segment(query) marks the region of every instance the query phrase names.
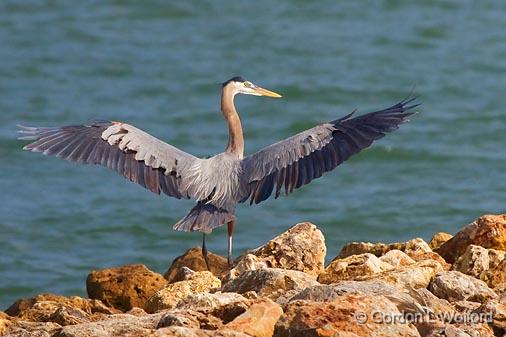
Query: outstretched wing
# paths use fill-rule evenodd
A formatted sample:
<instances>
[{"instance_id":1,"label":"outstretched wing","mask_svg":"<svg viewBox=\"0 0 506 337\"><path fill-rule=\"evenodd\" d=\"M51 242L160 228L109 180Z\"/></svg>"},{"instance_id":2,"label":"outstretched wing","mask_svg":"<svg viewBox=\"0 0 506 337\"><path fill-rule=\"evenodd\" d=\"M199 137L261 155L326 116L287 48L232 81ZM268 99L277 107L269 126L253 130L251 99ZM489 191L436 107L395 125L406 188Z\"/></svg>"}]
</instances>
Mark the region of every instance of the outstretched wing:
<instances>
[{"instance_id":1,"label":"outstretched wing","mask_svg":"<svg viewBox=\"0 0 506 337\"><path fill-rule=\"evenodd\" d=\"M55 155L60 158L84 164L100 164L116 171L131 181L139 184L151 191L158 194L163 193L178 198L187 198L191 197L181 188L181 180L187 170L198 158L176 148L126 123L98 121L89 125L67 126L51 128L43 128L19 126L20 139L33 140L33 142L25 146L24 149L49 155Z\"/></svg>"},{"instance_id":2,"label":"outstretched wing","mask_svg":"<svg viewBox=\"0 0 506 337\"><path fill-rule=\"evenodd\" d=\"M352 118L353 112L343 118L322 124L267 147L243 159L242 164L242 170L246 182L249 186L248 193L240 202L245 202L249 198L251 203L259 203L269 197L275 187L275 197L278 197L284 185L285 195L319 177L338 166L351 156L370 146L374 140L381 138L387 133L395 130L415 112L408 111L419 104L411 104L416 98L411 98L402 101L389 108Z\"/></svg>"}]
</instances>

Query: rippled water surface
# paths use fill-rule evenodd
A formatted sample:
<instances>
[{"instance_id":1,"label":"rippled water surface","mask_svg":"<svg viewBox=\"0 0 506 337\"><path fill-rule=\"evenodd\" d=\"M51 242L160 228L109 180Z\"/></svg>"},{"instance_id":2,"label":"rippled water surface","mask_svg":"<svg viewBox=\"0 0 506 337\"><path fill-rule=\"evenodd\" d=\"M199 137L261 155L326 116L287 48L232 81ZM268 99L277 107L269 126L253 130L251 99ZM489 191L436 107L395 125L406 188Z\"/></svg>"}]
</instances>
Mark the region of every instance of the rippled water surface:
<instances>
[{"instance_id":1,"label":"rippled water surface","mask_svg":"<svg viewBox=\"0 0 506 337\"><path fill-rule=\"evenodd\" d=\"M82 123L94 118L123 120L135 125L187 151L203 156L223 151L227 138L226 128L219 111L219 83L237 74L283 94L284 100L240 96L236 102L242 115L248 153L321 122L334 119L356 108L363 112L393 104L412 90L421 95L422 106L411 122L335 170L286 198L266 202L254 207L240 205L235 240L236 253L255 247L300 221L310 221L320 226L326 237L329 258L334 257L345 242L353 240L394 241L420 236L427 239L436 231L453 231L484 213L505 212L506 166L506 99L506 3L502 1L424 1L417 4L400 1L294 1L287 3L264 1L231 2L223 1L192 2L142 1L0 1L0 310L17 298L43 292L85 295L85 278L90 269L141 262L162 273L173 258L201 242L200 234L176 233L169 228L191 208L192 202L158 197L103 168L86 167L21 151L22 142L15 140L15 124L54 125ZM209 248L224 255L226 248L226 232L220 228L209 237Z\"/></svg>"}]
</instances>

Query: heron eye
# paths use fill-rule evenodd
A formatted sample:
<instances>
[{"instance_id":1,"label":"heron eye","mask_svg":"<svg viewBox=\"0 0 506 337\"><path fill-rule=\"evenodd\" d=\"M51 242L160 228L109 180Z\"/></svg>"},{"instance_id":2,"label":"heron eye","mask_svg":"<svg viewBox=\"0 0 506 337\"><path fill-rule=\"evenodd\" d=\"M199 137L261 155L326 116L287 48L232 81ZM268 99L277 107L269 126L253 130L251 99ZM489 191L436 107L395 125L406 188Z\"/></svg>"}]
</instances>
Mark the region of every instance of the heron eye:
<instances>
[{"instance_id":1,"label":"heron eye","mask_svg":"<svg viewBox=\"0 0 506 337\"><path fill-rule=\"evenodd\" d=\"M248 81L245 81L244 84L244 86L248 88L252 87L252 83Z\"/></svg>"}]
</instances>

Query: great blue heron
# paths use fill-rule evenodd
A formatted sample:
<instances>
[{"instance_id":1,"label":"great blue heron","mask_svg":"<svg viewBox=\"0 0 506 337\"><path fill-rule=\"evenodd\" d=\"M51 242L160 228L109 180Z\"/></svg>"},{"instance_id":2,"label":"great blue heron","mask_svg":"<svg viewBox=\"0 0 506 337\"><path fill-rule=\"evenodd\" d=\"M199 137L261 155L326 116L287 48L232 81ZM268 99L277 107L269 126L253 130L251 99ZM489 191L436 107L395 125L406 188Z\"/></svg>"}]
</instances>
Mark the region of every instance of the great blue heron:
<instances>
[{"instance_id":1,"label":"great blue heron","mask_svg":"<svg viewBox=\"0 0 506 337\"><path fill-rule=\"evenodd\" d=\"M260 87L241 77L234 77L222 84L221 110L228 125L229 135L228 144L224 152L205 159L198 158L160 140L126 123L115 121L98 121L85 125L45 128L20 126L21 139L34 140L23 148L84 164L100 164L108 167L157 194L161 192L176 198L195 199L197 203L184 218L177 222L173 228L180 231L203 231L202 253L209 268L205 238L215 228L227 223L228 231L228 261L231 265L233 231L236 220L235 205L249 199L251 204L257 204L265 200L274 192L276 199L282 190L287 194L338 166L352 155L371 145L373 141L398 128L414 112L408 111L419 104L410 105L414 99L409 97L389 108L352 118L353 112L341 118L321 124L265 148L244 158L244 141L240 118L234 106L234 97L238 94L273 97L278 99L281 95Z\"/></svg>"}]
</instances>

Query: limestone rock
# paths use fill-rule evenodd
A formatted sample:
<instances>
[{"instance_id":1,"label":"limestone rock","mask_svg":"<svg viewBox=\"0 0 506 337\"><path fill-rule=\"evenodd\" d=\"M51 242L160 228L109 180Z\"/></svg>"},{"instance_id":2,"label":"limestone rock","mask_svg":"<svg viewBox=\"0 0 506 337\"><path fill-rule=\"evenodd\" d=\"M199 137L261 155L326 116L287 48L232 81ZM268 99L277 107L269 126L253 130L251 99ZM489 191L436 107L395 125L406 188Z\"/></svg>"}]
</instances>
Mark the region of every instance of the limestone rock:
<instances>
[{"instance_id":1,"label":"limestone rock","mask_svg":"<svg viewBox=\"0 0 506 337\"><path fill-rule=\"evenodd\" d=\"M200 329L211 330L216 330L222 327L223 325L222 321L218 318L205 312L188 309L183 310L177 309L164 313L159 322L157 328L160 328L172 326L179 326L183 327Z\"/></svg>"},{"instance_id":2,"label":"limestone rock","mask_svg":"<svg viewBox=\"0 0 506 337\"><path fill-rule=\"evenodd\" d=\"M151 334L153 330L157 328L159 322L162 314L147 315L139 317L126 314L118 314L112 316L108 319L96 322L85 323L76 325L64 326L56 337L112 337L135 336L143 336Z\"/></svg>"},{"instance_id":3,"label":"limestone rock","mask_svg":"<svg viewBox=\"0 0 506 337\"><path fill-rule=\"evenodd\" d=\"M167 281L160 274L153 272L143 265L126 265L121 267L104 269L92 272L88 275L86 285L89 298L101 300L107 305L124 311L128 311L133 307L143 307L146 300L150 297L158 290L166 285Z\"/></svg>"},{"instance_id":4,"label":"limestone rock","mask_svg":"<svg viewBox=\"0 0 506 337\"><path fill-rule=\"evenodd\" d=\"M379 257L385 254L391 250L400 250L406 253L413 252L432 252L429 246L423 239L419 238L415 238L406 242L394 243L387 244L383 243L356 242L352 242L345 245L341 250L338 256L340 258L344 258L352 255L356 255L366 253L370 253L375 255Z\"/></svg>"},{"instance_id":5,"label":"limestone rock","mask_svg":"<svg viewBox=\"0 0 506 337\"><path fill-rule=\"evenodd\" d=\"M238 302L244 302L248 300L245 297L239 294L235 293L228 292L228 293L217 292L215 293L196 293L188 295L186 298L181 300L177 305L177 309L191 309L195 310L210 309L212 310L231 303Z\"/></svg>"},{"instance_id":6,"label":"limestone rock","mask_svg":"<svg viewBox=\"0 0 506 337\"><path fill-rule=\"evenodd\" d=\"M142 335L142 337L252 337L244 333L235 331L227 330L222 331L220 330L216 331L212 330L206 330L194 328L190 328L177 326L170 326L172 327L162 328L154 331L148 335Z\"/></svg>"},{"instance_id":7,"label":"limestone rock","mask_svg":"<svg viewBox=\"0 0 506 337\"><path fill-rule=\"evenodd\" d=\"M452 238L440 246L436 251L448 262L453 264L466 250L468 246L472 244L486 248L489 248L506 251L506 214L500 215L484 215L462 229Z\"/></svg>"},{"instance_id":8,"label":"limestone rock","mask_svg":"<svg viewBox=\"0 0 506 337\"><path fill-rule=\"evenodd\" d=\"M181 268L186 267L194 271L208 271L205 261L202 255L201 248L199 247L194 247L185 252L184 254L176 258L163 276L170 284L184 279L179 275ZM220 277L224 273L230 269L226 258L208 251L208 257L210 265L210 270L216 277Z\"/></svg>"},{"instance_id":9,"label":"limestone rock","mask_svg":"<svg viewBox=\"0 0 506 337\"><path fill-rule=\"evenodd\" d=\"M265 268L279 268L300 271L316 277L319 274L323 271L326 251L325 241L322 232L313 224L307 222L303 223L299 223L280 235L272 239L264 245L239 257L235 262L234 267L226 277L225 283L248 270L255 270Z\"/></svg>"},{"instance_id":10,"label":"limestone rock","mask_svg":"<svg viewBox=\"0 0 506 337\"><path fill-rule=\"evenodd\" d=\"M499 264L491 269L490 269L485 273L482 276L484 280L486 280L489 285L495 289L498 288L505 287L506 285L506 259L503 259Z\"/></svg>"},{"instance_id":11,"label":"limestone rock","mask_svg":"<svg viewBox=\"0 0 506 337\"><path fill-rule=\"evenodd\" d=\"M275 325L275 336L281 337L294 336L389 336L420 337L419 333L413 325L400 323L385 324L377 321L377 313L401 314L393 303L383 296L363 295L346 295L337 297L334 301L325 303L299 300L291 302L285 306L284 313Z\"/></svg>"},{"instance_id":12,"label":"limestone rock","mask_svg":"<svg viewBox=\"0 0 506 337\"><path fill-rule=\"evenodd\" d=\"M434 276L438 273L443 271L443 269L439 263L433 260L424 260L411 265L405 266L373 275L362 279L381 280L394 285L399 288L408 289L426 288Z\"/></svg>"},{"instance_id":13,"label":"limestone rock","mask_svg":"<svg viewBox=\"0 0 506 337\"><path fill-rule=\"evenodd\" d=\"M268 299L258 299L247 310L225 326L224 329L243 332L251 336L260 337L271 337L274 331L274 327L279 318L284 313L280 306L280 305Z\"/></svg>"},{"instance_id":14,"label":"limestone rock","mask_svg":"<svg viewBox=\"0 0 506 337\"><path fill-rule=\"evenodd\" d=\"M184 299L189 295L194 293L205 292L221 287L221 281L208 271L201 271L193 274L186 280L168 284L165 288L160 289L147 300L144 306L144 310L149 313L157 312L161 310L174 308L180 300Z\"/></svg>"},{"instance_id":15,"label":"limestone rock","mask_svg":"<svg viewBox=\"0 0 506 337\"><path fill-rule=\"evenodd\" d=\"M10 315L24 321L41 322L55 322L62 326L82 323L98 319L105 314L110 314L119 312L118 310L106 307L101 301L81 298L76 296L68 297L50 294L42 294L32 298L22 299L17 301L8 308L6 312Z\"/></svg>"},{"instance_id":16,"label":"limestone rock","mask_svg":"<svg viewBox=\"0 0 506 337\"><path fill-rule=\"evenodd\" d=\"M344 295L383 295L396 305L399 310L403 312L423 312L423 306L427 304L423 301L414 299L409 292L401 290L390 284L377 280L371 281L343 281L333 284L326 284L309 287L301 291L288 301L305 300L315 302L331 302Z\"/></svg>"},{"instance_id":17,"label":"limestone rock","mask_svg":"<svg viewBox=\"0 0 506 337\"><path fill-rule=\"evenodd\" d=\"M321 283L328 284L337 282L343 280L349 280L358 279L376 274L385 271L393 269L393 266L387 263L382 261L375 255L368 253L358 255L354 255L341 259L335 259L325 268L324 272L319 275L318 280Z\"/></svg>"},{"instance_id":18,"label":"limestone rock","mask_svg":"<svg viewBox=\"0 0 506 337\"><path fill-rule=\"evenodd\" d=\"M497 295L482 281L456 271L447 271L437 274L429 285L429 290L438 297L446 299L451 302L461 300L465 300L482 302L488 299L497 298Z\"/></svg>"},{"instance_id":19,"label":"limestone rock","mask_svg":"<svg viewBox=\"0 0 506 337\"><path fill-rule=\"evenodd\" d=\"M429 247L433 250L437 249L438 248L444 243L449 240L453 237L451 234L443 232L438 232L440 233L436 233L432 238L429 243Z\"/></svg>"},{"instance_id":20,"label":"limestone rock","mask_svg":"<svg viewBox=\"0 0 506 337\"><path fill-rule=\"evenodd\" d=\"M395 249L389 251L378 259L382 260L381 261L389 264L395 268L397 267L410 265L415 263L417 261L413 260L409 255L399 250Z\"/></svg>"},{"instance_id":21,"label":"limestone rock","mask_svg":"<svg viewBox=\"0 0 506 337\"><path fill-rule=\"evenodd\" d=\"M495 300L487 300L478 308L472 312L479 314L484 314L483 318L490 319L490 323L498 330L502 331L502 333L506 334L506 303L501 303Z\"/></svg>"},{"instance_id":22,"label":"limestone rock","mask_svg":"<svg viewBox=\"0 0 506 337\"><path fill-rule=\"evenodd\" d=\"M444 270L449 270L451 269L451 265L444 260L439 254L435 252L413 251L408 251L407 254L409 256L414 260L418 262L426 260L433 260L439 263Z\"/></svg>"},{"instance_id":23,"label":"limestone rock","mask_svg":"<svg viewBox=\"0 0 506 337\"><path fill-rule=\"evenodd\" d=\"M480 246L473 245L469 245L466 250L456 261L452 267L452 270L456 270L479 279L480 279L480 275L489 269L489 263L488 250Z\"/></svg>"},{"instance_id":24,"label":"limestone rock","mask_svg":"<svg viewBox=\"0 0 506 337\"><path fill-rule=\"evenodd\" d=\"M3 312L0 311L0 336L4 336L12 323L12 321L11 317Z\"/></svg>"},{"instance_id":25,"label":"limestone rock","mask_svg":"<svg viewBox=\"0 0 506 337\"><path fill-rule=\"evenodd\" d=\"M13 320L6 330L6 334L2 334L1 336L8 337L44 337L55 336L55 335L61 327L59 324L51 322L32 322L17 320Z\"/></svg>"},{"instance_id":26,"label":"limestone rock","mask_svg":"<svg viewBox=\"0 0 506 337\"><path fill-rule=\"evenodd\" d=\"M437 297L425 288L414 289L414 290L410 292L410 295L421 305L426 309L425 312L431 317L436 317L433 315L440 315L437 317L451 317L450 315L457 313L455 309L446 299L441 299Z\"/></svg>"},{"instance_id":27,"label":"limestone rock","mask_svg":"<svg viewBox=\"0 0 506 337\"><path fill-rule=\"evenodd\" d=\"M221 290L224 292L231 292L244 293L250 291L255 291L259 296L268 297L272 299L275 299L284 293L290 290L301 290L309 286L317 285L318 283L313 277L305 273L299 271L276 268L267 268L265 269L253 270L244 272L236 278L223 285Z\"/></svg>"}]
</instances>

